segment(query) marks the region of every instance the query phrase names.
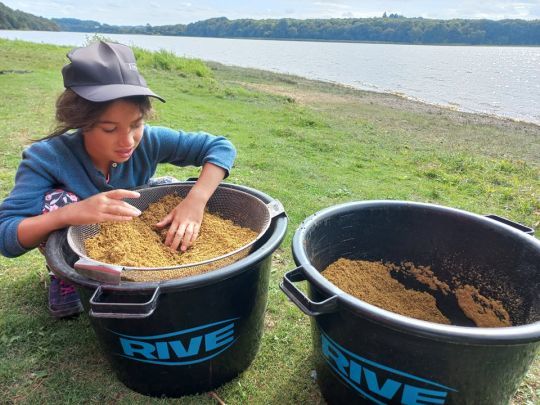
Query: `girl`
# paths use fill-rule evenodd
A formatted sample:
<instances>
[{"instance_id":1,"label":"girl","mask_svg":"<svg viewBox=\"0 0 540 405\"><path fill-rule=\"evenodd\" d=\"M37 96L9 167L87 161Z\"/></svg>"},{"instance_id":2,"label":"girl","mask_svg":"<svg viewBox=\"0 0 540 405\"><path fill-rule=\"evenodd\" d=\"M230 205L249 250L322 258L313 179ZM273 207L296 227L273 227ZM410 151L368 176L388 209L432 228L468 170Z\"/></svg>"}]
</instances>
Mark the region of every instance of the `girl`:
<instances>
[{"instance_id":1,"label":"girl","mask_svg":"<svg viewBox=\"0 0 540 405\"><path fill-rule=\"evenodd\" d=\"M165 242L171 249L185 251L197 239L205 205L221 181L228 175L236 154L234 147L227 139L203 133L187 133L166 128L145 125L144 121L151 111L150 96L165 101L149 89L138 71L133 53L128 46L100 41L86 47L73 49L67 55L71 62L62 69L65 89L56 102L57 128L52 134L33 144L23 152L23 158L16 175L14 188L0 206L0 252L6 257L16 257L40 245L53 231L72 225L98 223L105 221L127 221L142 213L121 199L137 198L139 193L129 190L149 183L158 163L168 162L178 166L192 165L203 166L199 178L185 199L156 225L160 227L169 227ZM51 275L49 294L49 310L57 317L72 315L81 311L82 307L73 287Z\"/></svg>"}]
</instances>

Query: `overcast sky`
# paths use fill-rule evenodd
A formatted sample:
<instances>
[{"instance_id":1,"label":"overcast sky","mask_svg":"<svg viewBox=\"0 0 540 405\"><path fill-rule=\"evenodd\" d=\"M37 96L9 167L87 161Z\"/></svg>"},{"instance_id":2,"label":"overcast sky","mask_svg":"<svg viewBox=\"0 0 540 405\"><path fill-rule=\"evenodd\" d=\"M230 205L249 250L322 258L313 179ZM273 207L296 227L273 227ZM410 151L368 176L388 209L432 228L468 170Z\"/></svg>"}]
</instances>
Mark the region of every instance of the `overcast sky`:
<instances>
[{"instance_id":1,"label":"overcast sky","mask_svg":"<svg viewBox=\"0 0 540 405\"><path fill-rule=\"evenodd\" d=\"M540 19L540 0L525 0L517 1L495 0L368 0L363 1L341 0L324 0L320 1L300 0L255 1L251 0L134 0L118 2L107 0L78 1L72 0L0 0L8 7L48 18L57 17L70 17L85 20L91 20L116 25L143 25L147 23L152 25L185 24L210 18L224 16L230 19L247 18L261 19L266 18L329 18L368 17L381 16L383 12L400 14L409 17L439 18L443 19L458 18L485 18L497 20L507 18Z\"/></svg>"}]
</instances>

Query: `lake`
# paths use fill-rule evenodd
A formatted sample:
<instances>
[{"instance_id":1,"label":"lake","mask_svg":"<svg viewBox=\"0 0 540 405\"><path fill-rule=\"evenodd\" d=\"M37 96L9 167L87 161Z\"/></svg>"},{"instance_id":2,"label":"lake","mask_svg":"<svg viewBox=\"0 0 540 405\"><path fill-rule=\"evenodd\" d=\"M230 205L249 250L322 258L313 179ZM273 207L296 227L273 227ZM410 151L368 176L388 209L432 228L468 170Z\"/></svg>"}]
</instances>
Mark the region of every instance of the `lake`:
<instances>
[{"instance_id":1,"label":"lake","mask_svg":"<svg viewBox=\"0 0 540 405\"><path fill-rule=\"evenodd\" d=\"M129 45L134 45L151 50L166 49L179 55L232 65L262 69L347 85L360 89L398 94L416 100L469 112L490 114L540 124L540 47L450 46L410 45L357 43L260 40L103 34L108 38ZM63 45L82 46L91 34L68 32L0 31L0 37Z\"/></svg>"}]
</instances>

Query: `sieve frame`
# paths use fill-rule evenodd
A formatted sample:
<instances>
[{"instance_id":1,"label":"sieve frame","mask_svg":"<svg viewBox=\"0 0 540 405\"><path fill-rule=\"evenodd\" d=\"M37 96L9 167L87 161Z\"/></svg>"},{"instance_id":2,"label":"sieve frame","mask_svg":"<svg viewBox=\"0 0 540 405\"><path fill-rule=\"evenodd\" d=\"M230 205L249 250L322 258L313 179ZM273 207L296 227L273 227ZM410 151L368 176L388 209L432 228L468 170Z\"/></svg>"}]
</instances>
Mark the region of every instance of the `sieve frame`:
<instances>
[{"instance_id":1,"label":"sieve frame","mask_svg":"<svg viewBox=\"0 0 540 405\"><path fill-rule=\"evenodd\" d=\"M208 212L222 216L216 208L220 205L215 201L220 199L222 193L234 195L245 200L249 201L265 213L265 218L260 231L249 228L258 232L257 237L248 243L235 250L220 256L197 262L171 266L155 267L139 267L119 265L100 261L87 256L84 246L84 240L96 235L100 229L100 224L73 225L68 228L67 235L68 245L79 258L79 270L92 270L83 272L91 278L99 279L103 278L110 282L112 273L120 278L120 273L132 271L162 271L194 268L200 266L218 265L222 261L236 255L240 256L235 261L244 257L250 252L244 252L254 245L266 232L270 226L273 218L285 212L283 205L277 199L267 204L259 198L243 191L219 185L214 192L207 203ZM173 194L185 198L195 183L191 182L180 182L137 189L141 196L137 198L127 198L122 200L144 211L151 204L168 195ZM105 278L95 272L102 273L110 273ZM227 218L232 221L237 224L234 218ZM151 194L150 198L145 194Z\"/></svg>"}]
</instances>

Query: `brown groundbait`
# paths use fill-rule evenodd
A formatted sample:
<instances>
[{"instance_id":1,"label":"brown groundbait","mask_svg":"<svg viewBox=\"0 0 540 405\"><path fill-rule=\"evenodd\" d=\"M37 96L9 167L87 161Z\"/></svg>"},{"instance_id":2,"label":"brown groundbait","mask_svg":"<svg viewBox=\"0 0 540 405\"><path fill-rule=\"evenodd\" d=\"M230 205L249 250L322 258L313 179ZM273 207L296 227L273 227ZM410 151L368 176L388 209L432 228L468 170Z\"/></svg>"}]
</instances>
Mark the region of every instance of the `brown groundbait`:
<instances>
[{"instance_id":1,"label":"brown groundbait","mask_svg":"<svg viewBox=\"0 0 540 405\"><path fill-rule=\"evenodd\" d=\"M459 306L467 317L480 327L500 327L512 325L508 313L499 301L487 298L481 295L477 289L469 285L460 285L457 281L454 288L439 280L428 266L416 266L408 261L398 266L394 264L360 260L352 260L341 258L326 268L321 274L343 291L371 304L396 313L422 320L445 324L451 324L450 320L443 315L437 307L435 297L428 293L409 289L392 277L391 272L399 272L407 276L411 276L434 291L438 290L445 295L455 294Z\"/></svg>"},{"instance_id":2,"label":"brown groundbait","mask_svg":"<svg viewBox=\"0 0 540 405\"><path fill-rule=\"evenodd\" d=\"M164 243L167 229L157 230L154 225L167 215L182 199L176 195L167 195L148 207L141 216L126 222L108 222L100 225L100 232L95 236L86 240L85 245L88 256L95 260L111 264L132 267L165 267L195 263L219 257L242 247L256 239L258 233L250 229L241 227L226 219L221 218L216 215L205 212L198 238L192 247L183 253L171 251ZM201 274L214 269L212 266L196 266L192 268L154 271L129 271L123 272L123 278L132 281L154 281L174 279L191 275ZM230 264L226 261L220 261L221 265Z\"/></svg>"}]
</instances>

